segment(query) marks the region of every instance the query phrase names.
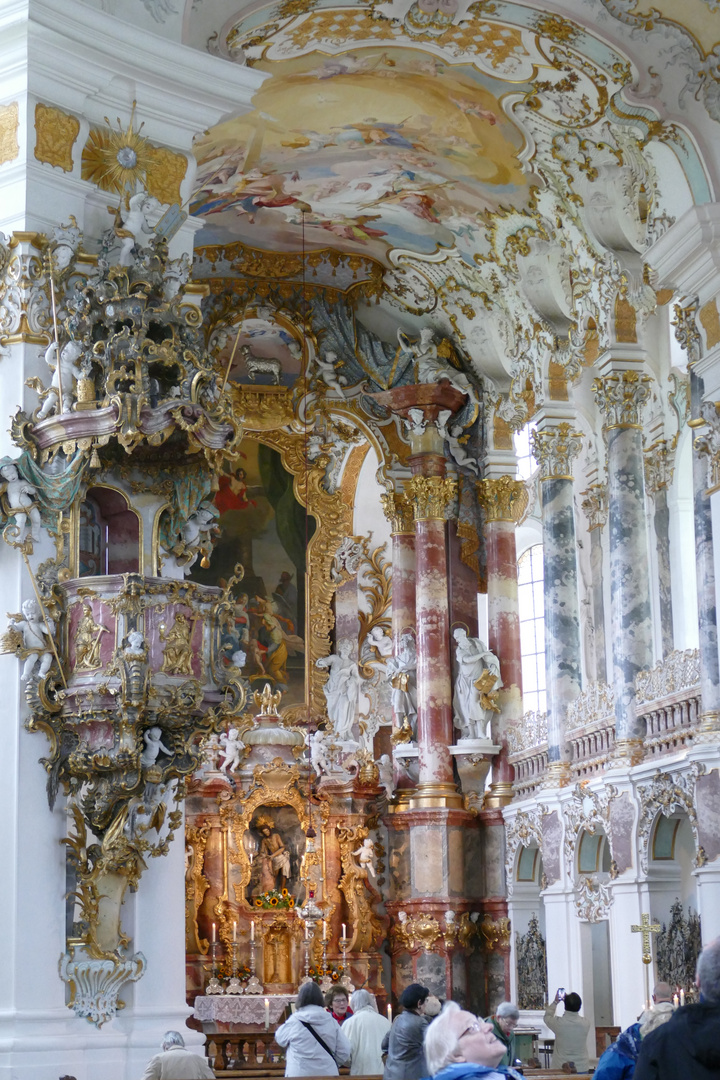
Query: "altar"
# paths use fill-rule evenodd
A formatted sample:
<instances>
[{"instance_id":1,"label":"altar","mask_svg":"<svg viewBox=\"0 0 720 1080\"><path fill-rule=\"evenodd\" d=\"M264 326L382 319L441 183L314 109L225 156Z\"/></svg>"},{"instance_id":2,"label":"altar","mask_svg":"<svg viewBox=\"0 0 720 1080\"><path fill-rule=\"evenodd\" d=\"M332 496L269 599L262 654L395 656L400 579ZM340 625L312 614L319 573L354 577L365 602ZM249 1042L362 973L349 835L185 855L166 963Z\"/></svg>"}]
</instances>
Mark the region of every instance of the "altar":
<instances>
[{"instance_id":1,"label":"altar","mask_svg":"<svg viewBox=\"0 0 720 1080\"><path fill-rule=\"evenodd\" d=\"M259 1027L265 1030L274 1030L284 1017L286 1011L296 1000L296 994L270 994L265 996L245 995L197 995L194 1004L194 1017L203 1024L203 1029L207 1032L223 1030L220 1025L240 1026L244 1028L252 1027L254 1034Z\"/></svg>"}]
</instances>

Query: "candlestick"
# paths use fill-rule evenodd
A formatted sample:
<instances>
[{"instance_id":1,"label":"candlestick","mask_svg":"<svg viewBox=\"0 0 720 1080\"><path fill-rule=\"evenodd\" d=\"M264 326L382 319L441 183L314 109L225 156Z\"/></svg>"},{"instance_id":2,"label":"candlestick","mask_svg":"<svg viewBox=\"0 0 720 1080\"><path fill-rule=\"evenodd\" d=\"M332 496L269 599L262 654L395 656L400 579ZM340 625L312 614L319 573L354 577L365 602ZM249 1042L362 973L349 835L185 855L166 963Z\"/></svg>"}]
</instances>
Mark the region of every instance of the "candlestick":
<instances>
[{"instance_id":1,"label":"candlestick","mask_svg":"<svg viewBox=\"0 0 720 1080\"><path fill-rule=\"evenodd\" d=\"M392 1005L389 1003L387 1006L387 1017L390 1023L392 1024L393 1018L392 1009Z\"/></svg>"}]
</instances>

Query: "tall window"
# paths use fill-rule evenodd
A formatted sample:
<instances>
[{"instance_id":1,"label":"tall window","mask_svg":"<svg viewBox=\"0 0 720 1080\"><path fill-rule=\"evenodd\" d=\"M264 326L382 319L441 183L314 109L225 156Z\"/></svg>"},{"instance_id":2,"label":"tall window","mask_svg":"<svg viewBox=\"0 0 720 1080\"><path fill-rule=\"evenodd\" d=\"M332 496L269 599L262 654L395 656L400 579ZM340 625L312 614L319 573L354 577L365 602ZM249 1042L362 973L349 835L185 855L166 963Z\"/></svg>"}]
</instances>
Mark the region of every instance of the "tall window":
<instances>
[{"instance_id":1,"label":"tall window","mask_svg":"<svg viewBox=\"0 0 720 1080\"><path fill-rule=\"evenodd\" d=\"M541 544L536 544L525 551L518 561L518 595L520 627L524 710L546 711L544 616L543 585L543 549Z\"/></svg>"},{"instance_id":2,"label":"tall window","mask_svg":"<svg viewBox=\"0 0 720 1080\"><path fill-rule=\"evenodd\" d=\"M532 424L527 424L520 430L514 433L513 440L517 463L517 478L525 480L529 479L537 469L537 464L532 454L531 447L531 439L532 433L535 429Z\"/></svg>"}]
</instances>

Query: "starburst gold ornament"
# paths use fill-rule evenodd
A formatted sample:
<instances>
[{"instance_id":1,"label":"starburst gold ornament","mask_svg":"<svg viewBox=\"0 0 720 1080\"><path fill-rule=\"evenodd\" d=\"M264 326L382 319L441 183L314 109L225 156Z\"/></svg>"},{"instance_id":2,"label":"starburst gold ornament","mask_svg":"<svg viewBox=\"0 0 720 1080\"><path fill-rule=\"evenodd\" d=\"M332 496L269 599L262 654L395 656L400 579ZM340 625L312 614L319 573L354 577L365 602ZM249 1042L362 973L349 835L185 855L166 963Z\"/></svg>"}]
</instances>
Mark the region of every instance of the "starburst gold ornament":
<instances>
[{"instance_id":1,"label":"starburst gold ornament","mask_svg":"<svg viewBox=\"0 0 720 1080\"><path fill-rule=\"evenodd\" d=\"M92 128L82 154L82 178L96 184L101 190L118 193L128 190L134 191L138 183L145 184L146 175L154 162L154 149L145 137L141 137L142 123L136 131L133 126L136 104L134 100L128 127L123 130L121 122L117 117L117 130L112 128L109 119L104 117L109 129Z\"/></svg>"}]
</instances>

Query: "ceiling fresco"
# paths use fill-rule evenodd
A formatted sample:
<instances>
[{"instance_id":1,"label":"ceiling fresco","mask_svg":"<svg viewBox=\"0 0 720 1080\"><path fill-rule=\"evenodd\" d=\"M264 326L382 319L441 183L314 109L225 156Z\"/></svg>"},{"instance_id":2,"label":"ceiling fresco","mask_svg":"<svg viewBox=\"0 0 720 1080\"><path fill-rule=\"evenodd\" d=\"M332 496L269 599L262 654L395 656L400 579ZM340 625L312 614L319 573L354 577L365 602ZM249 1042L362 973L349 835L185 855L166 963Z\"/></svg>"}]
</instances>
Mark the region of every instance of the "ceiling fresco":
<instances>
[{"instance_id":1,"label":"ceiling fresco","mask_svg":"<svg viewBox=\"0 0 720 1080\"><path fill-rule=\"evenodd\" d=\"M460 246L473 258L473 230L478 216L501 207L528 208L531 180L518 158L526 139L504 110L498 93L508 88L468 66L452 67L418 49L372 48L331 58L315 52L278 63L259 63L273 74L255 95L253 113L219 125L195 145L199 166L192 212L206 218L199 243L220 244L230 235L251 245L275 249L299 247L304 215L306 244L317 246L332 244L342 250L358 247L381 258L393 247L424 253Z\"/></svg>"}]
</instances>

